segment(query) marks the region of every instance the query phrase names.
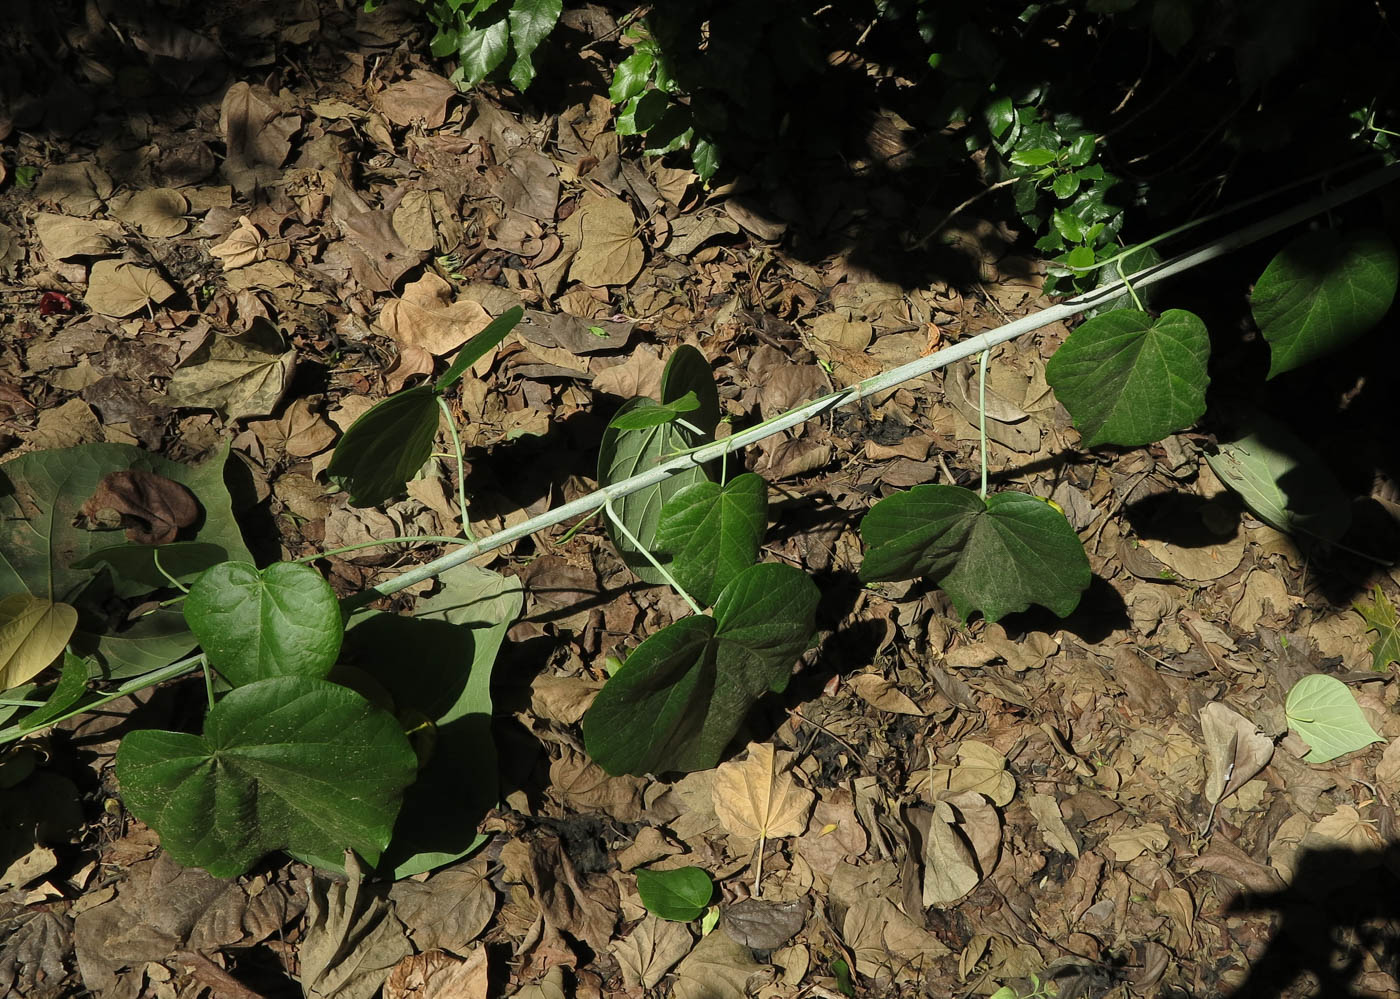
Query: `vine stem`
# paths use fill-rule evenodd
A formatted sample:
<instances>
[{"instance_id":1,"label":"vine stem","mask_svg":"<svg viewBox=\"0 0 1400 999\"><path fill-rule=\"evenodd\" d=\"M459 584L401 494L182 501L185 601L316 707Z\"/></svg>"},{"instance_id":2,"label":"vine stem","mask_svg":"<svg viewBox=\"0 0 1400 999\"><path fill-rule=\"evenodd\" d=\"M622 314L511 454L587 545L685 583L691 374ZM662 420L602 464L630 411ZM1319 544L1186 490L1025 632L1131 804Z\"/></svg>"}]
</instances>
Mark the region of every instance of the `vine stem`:
<instances>
[{"instance_id":1,"label":"vine stem","mask_svg":"<svg viewBox=\"0 0 1400 999\"><path fill-rule=\"evenodd\" d=\"M514 526L470 542L459 538L427 538L403 539L461 544L461 548L342 600L345 613L422 581L495 549L659 483L684 470L721 458L736 450L796 426L829 411L879 393L1026 334L1077 315L1121 295L1129 285L1121 279L958 343L807 403L726 438L659 463L656 467L578 498ZM1224 256L1400 179L1400 162L1372 172L1330 192L1266 218L1181 255L1130 275L1137 288L1141 289ZM145 674L37 726L27 728L22 722L0 729L0 744L11 742L144 688L173 679L198 668L203 658L197 654ZM298 559L303 561L384 543L376 541Z\"/></svg>"},{"instance_id":2,"label":"vine stem","mask_svg":"<svg viewBox=\"0 0 1400 999\"><path fill-rule=\"evenodd\" d=\"M637 539L614 509L610 499L604 505L607 516L630 543L638 550L666 581L685 601L696 615L704 614L702 608L675 579L672 575L655 557L652 552Z\"/></svg>"},{"instance_id":3,"label":"vine stem","mask_svg":"<svg viewBox=\"0 0 1400 999\"><path fill-rule=\"evenodd\" d=\"M879 393L1033 331L1064 320L1112 300L1125 292L1126 284L1121 279L958 343L807 403L719 441L667 460L644 472L599 489L514 526L478 540L345 600L349 610L410 586L490 551L592 510L601 505L658 484L678 472L701 465L800 424L829 411ZM1134 273L1130 277L1139 290L1219 258L1400 179L1400 162L1380 169L1314 199L1275 214L1204 245L1195 250Z\"/></svg>"},{"instance_id":4,"label":"vine stem","mask_svg":"<svg viewBox=\"0 0 1400 999\"><path fill-rule=\"evenodd\" d=\"M987 496L988 486L988 467L986 421L986 372L990 350L980 353L979 362L979 447L981 462L980 497L984 502Z\"/></svg>"},{"instance_id":5,"label":"vine stem","mask_svg":"<svg viewBox=\"0 0 1400 999\"><path fill-rule=\"evenodd\" d=\"M446 420L451 436L458 469L457 491L462 531L462 535L469 541L474 541L475 537L470 527L465 486L466 469L463 450L457 428L449 406L441 395L437 395L436 400Z\"/></svg>"}]
</instances>

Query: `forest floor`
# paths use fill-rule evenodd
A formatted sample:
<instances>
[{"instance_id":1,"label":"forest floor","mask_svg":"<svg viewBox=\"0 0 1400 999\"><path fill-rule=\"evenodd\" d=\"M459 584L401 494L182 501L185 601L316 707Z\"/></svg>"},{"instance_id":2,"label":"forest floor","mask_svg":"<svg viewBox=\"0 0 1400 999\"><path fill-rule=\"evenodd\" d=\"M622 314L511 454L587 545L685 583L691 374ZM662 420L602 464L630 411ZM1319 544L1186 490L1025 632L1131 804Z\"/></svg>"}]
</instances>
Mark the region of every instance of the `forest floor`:
<instances>
[{"instance_id":1,"label":"forest floor","mask_svg":"<svg viewBox=\"0 0 1400 999\"><path fill-rule=\"evenodd\" d=\"M123 810L112 766L119 735L133 723L180 728L205 696L197 677L72 720L34 744L38 770L0 783L0 986L17 996L194 997L319 996L614 997L978 996L1040 976L1066 997L1274 995L1300 971L1375 996L1400 995L1382 939L1395 919L1376 898L1395 832L1400 756L1381 746L1317 767L1285 729L1283 699L1297 678L1321 669L1347 680L1380 734L1400 737L1395 676L1371 671L1369 626L1351 603L1391 576L1369 564L1332 574L1245 511L1204 463L1205 438L1185 432L1147 448L1086 452L1045 381L1045 360L1069 332L1058 323L995 349L989 365L987 457L993 486L1054 499L1086 545L1095 580L1070 618L1035 612L964 624L938 589L919 583L860 585L858 521L876 498L924 482L976 485L979 469L976 364L962 363L758 444L742 460L772 483L765 557L810 571L821 586L820 637L784 694L762 702L728 767L756 766L767 746L814 802L797 833L766 842L757 885L754 846L716 816L716 770L669 780L608 776L584 754L578 722L617 657L688 610L671 590L637 582L596 523L553 527L477 560L524 583L525 603L493 674L503 798L481 825L487 841L465 860L397 884L368 881L353 913L312 869L278 854L231 881L175 865L152 832ZM460 531L452 450L387 508L354 508L325 478L336 438L375 400L426 377L491 318L520 303L527 319L450 398L466 446L472 528L488 534L591 491L601 430L623 399L656 394L666 357L688 343L710 360L726 414L742 426L1045 306L1040 274L1005 221L964 214L940 232L915 279L905 259L951 208L905 170L912 134L893 112L870 115L866 156L812 165L802 200L775 203L740 183L708 191L690 171L636 156L615 132L600 45L586 55L592 78L555 107L528 107L487 87L464 96L436 71L411 4L369 13L306 0L212 6L188 29L125 14L74 20L38 75L6 80L10 116L0 121L0 447L9 456L100 442L130 443L193 464L229 446L255 488L239 519L260 559L295 558L380 537ZM725 915L709 932L646 914L634 872L693 865L715 877ZM386 580L446 549L430 544L377 548L315 562L343 595ZM1212 808L1209 780L1225 780L1256 727L1279 741L1266 765ZM602 42L615 25L594 9L569 16L568 31ZM378 606L408 613L428 582ZM1328 864L1329 850L1360 850L1369 861ZM34 39L48 39L61 19L37 19ZM1202 728L1208 705L1228 719Z\"/></svg>"}]
</instances>

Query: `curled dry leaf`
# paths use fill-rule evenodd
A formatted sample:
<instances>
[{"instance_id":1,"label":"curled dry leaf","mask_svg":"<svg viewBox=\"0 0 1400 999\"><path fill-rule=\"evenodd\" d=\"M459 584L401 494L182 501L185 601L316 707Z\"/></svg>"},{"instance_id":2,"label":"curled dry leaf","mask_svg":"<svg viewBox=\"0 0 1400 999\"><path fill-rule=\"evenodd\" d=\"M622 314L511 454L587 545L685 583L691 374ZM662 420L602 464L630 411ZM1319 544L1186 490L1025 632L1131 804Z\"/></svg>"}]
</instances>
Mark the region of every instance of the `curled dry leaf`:
<instances>
[{"instance_id":1,"label":"curled dry leaf","mask_svg":"<svg viewBox=\"0 0 1400 999\"><path fill-rule=\"evenodd\" d=\"M225 270L229 270L247 266L263 259L265 254L264 247L265 238L261 231L245 216L238 219L237 226L222 242L210 250L210 254L221 259Z\"/></svg>"},{"instance_id":2,"label":"curled dry leaf","mask_svg":"<svg viewBox=\"0 0 1400 999\"><path fill-rule=\"evenodd\" d=\"M1273 755L1274 747L1272 740L1258 730L1257 726L1232 709L1217 701L1205 705L1200 714L1209 770L1205 797L1214 804L1235 792L1267 766Z\"/></svg>"},{"instance_id":3,"label":"curled dry leaf","mask_svg":"<svg viewBox=\"0 0 1400 999\"><path fill-rule=\"evenodd\" d=\"M0 692L25 683L52 663L63 651L77 624L77 612L73 607L26 593L16 593L0 598Z\"/></svg>"},{"instance_id":4,"label":"curled dry leaf","mask_svg":"<svg viewBox=\"0 0 1400 999\"><path fill-rule=\"evenodd\" d=\"M959 763L949 777L949 790L954 792L973 791L984 794L1000 807L1009 803L1014 795L1016 787L1015 779L1007 769L1006 757L989 745L966 739L958 749Z\"/></svg>"},{"instance_id":5,"label":"curled dry leaf","mask_svg":"<svg viewBox=\"0 0 1400 999\"><path fill-rule=\"evenodd\" d=\"M431 272L405 286L402 299L386 301L378 320L378 325L402 346L422 348L437 357L452 352L489 325L491 317L479 303L467 300L454 302L451 284Z\"/></svg>"},{"instance_id":6,"label":"curled dry leaf","mask_svg":"<svg viewBox=\"0 0 1400 999\"><path fill-rule=\"evenodd\" d=\"M734 940L754 950L775 950L789 941L802 929L808 914L808 904L803 898L786 901L770 901L753 898L747 898L725 908L722 914L720 926Z\"/></svg>"},{"instance_id":7,"label":"curled dry leaf","mask_svg":"<svg viewBox=\"0 0 1400 999\"><path fill-rule=\"evenodd\" d=\"M113 252L121 245L122 227L114 221L79 219L53 213L38 213L34 220L35 229L46 256L55 259L66 259L77 256L90 255L101 255Z\"/></svg>"},{"instance_id":8,"label":"curled dry leaf","mask_svg":"<svg viewBox=\"0 0 1400 999\"><path fill-rule=\"evenodd\" d=\"M483 947L473 949L467 958L463 959L442 950L432 950L403 958L390 972L383 986L383 999L488 999L489 987L487 953Z\"/></svg>"},{"instance_id":9,"label":"curled dry leaf","mask_svg":"<svg viewBox=\"0 0 1400 999\"><path fill-rule=\"evenodd\" d=\"M849 678L848 685L861 699L876 709L888 712L922 717L925 713L889 679L875 673L861 673Z\"/></svg>"},{"instance_id":10,"label":"curled dry leaf","mask_svg":"<svg viewBox=\"0 0 1400 999\"><path fill-rule=\"evenodd\" d=\"M106 528L125 526L127 540L141 544L162 545L174 542L180 530L195 523L200 513L198 504L186 486L159 475L139 468L109 473L100 482L96 491L83 505L80 511L91 527Z\"/></svg>"},{"instance_id":11,"label":"curled dry leaf","mask_svg":"<svg viewBox=\"0 0 1400 999\"><path fill-rule=\"evenodd\" d=\"M773 745L764 743L751 743L744 761L723 764L716 769L714 785L714 806L717 817L728 832L743 839L753 840L802 835L815 797L813 793L797 786L790 774L778 772Z\"/></svg>"},{"instance_id":12,"label":"curled dry leaf","mask_svg":"<svg viewBox=\"0 0 1400 999\"><path fill-rule=\"evenodd\" d=\"M176 290L154 269L127 262L112 260L99 260L93 266L89 274L88 286L84 299L89 308L100 314L115 318L125 317L152 304L161 304L173 296Z\"/></svg>"}]
</instances>

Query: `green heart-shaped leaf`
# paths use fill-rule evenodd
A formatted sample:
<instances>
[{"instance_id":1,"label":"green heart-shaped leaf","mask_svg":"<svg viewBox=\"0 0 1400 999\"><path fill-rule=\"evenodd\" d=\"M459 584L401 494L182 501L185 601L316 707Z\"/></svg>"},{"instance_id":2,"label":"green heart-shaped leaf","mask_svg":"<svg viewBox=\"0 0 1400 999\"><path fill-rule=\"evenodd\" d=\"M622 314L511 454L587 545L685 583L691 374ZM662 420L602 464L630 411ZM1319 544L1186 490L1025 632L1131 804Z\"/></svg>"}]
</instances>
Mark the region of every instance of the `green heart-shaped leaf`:
<instances>
[{"instance_id":1,"label":"green heart-shaped leaf","mask_svg":"<svg viewBox=\"0 0 1400 999\"><path fill-rule=\"evenodd\" d=\"M1250 415L1243 435L1232 441L1219 444L1217 453L1205 456L1208 464L1225 485L1236 491L1254 514L1274 528L1292 534L1303 533L1329 541L1341 539L1351 524L1351 501L1319 455L1284 426L1258 412Z\"/></svg>"},{"instance_id":2,"label":"green heart-shaped leaf","mask_svg":"<svg viewBox=\"0 0 1400 999\"><path fill-rule=\"evenodd\" d=\"M1340 680L1324 674L1311 674L1300 679L1289 692L1285 706L1287 722L1308 744L1311 750L1304 760L1316 764L1325 763L1384 739L1370 725L1352 694Z\"/></svg>"},{"instance_id":3,"label":"green heart-shaped leaf","mask_svg":"<svg viewBox=\"0 0 1400 999\"><path fill-rule=\"evenodd\" d=\"M225 562L204 572L191 588L183 607L186 623L198 639L210 664L235 687L278 676L324 678L336 661L343 633L339 604L331 587L313 568L296 563L276 563L260 571L249 563Z\"/></svg>"},{"instance_id":4,"label":"green heart-shaped leaf","mask_svg":"<svg viewBox=\"0 0 1400 999\"><path fill-rule=\"evenodd\" d=\"M880 500L863 519L859 530L868 549L859 574L866 581L928 577L948 593L957 611L964 619L976 609L990 622L1038 603L1064 618L1073 611L1092 578L1087 557L1075 532L1062 513L1036 497L1018 493L997 493L983 501L975 492L958 486L922 485Z\"/></svg>"},{"instance_id":5,"label":"green heart-shaped leaf","mask_svg":"<svg viewBox=\"0 0 1400 999\"><path fill-rule=\"evenodd\" d=\"M706 871L698 867L692 866L670 870L637 869L636 876L638 893L645 908L660 918L673 921L688 922L699 917L707 908L714 893L714 882Z\"/></svg>"},{"instance_id":6,"label":"green heart-shaped leaf","mask_svg":"<svg viewBox=\"0 0 1400 999\"><path fill-rule=\"evenodd\" d=\"M1154 442L1195 422L1206 411L1205 391L1209 381L1206 364L1211 346L1206 328L1198 316L1183 310L1168 310L1155 320L1145 312L1124 308L1091 319L1076 328L1046 364L1046 380L1069 411L1088 448L1099 444L1140 445Z\"/></svg>"},{"instance_id":7,"label":"green heart-shaped leaf","mask_svg":"<svg viewBox=\"0 0 1400 999\"><path fill-rule=\"evenodd\" d=\"M813 632L819 593L809 576L794 567L771 563L752 566L737 575L718 597L712 617L696 616L682 619L644 640L598 694L583 721L585 745L592 758L610 774L703 770L715 766L752 705L766 692L784 690L794 663L805 649Z\"/></svg>"},{"instance_id":8,"label":"green heart-shaped leaf","mask_svg":"<svg viewBox=\"0 0 1400 999\"><path fill-rule=\"evenodd\" d=\"M209 711L203 735L143 729L125 736L117 753L116 770L123 800L132 813L159 833L164 847L181 865L202 867L218 878L240 875L264 854L281 848L312 856L338 857L349 847L373 865L388 843L403 791L416 777L417 759L397 720L349 689L320 680L290 676L266 680L233 690Z\"/></svg>"},{"instance_id":9,"label":"green heart-shaped leaf","mask_svg":"<svg viewBox=\"0 0 1400 999\"><path fill-rule=\"evenodd\" d=\"M1396 292L1400 269L1395 246L1385 234L1369 230L1348 235L1329 229L1308 233L1289 244L1273 258L1257 282L1251 300L1252 315L1271 348L1269 379L1342 347L1370 329L1387 313Z\"/></svg>"},{"instance_id":10,"label":"green heart-shaped leaf","mask_svg":"<svg viewBox=\"0 0 1400 999\"><path fill-rule=\"evenodd\" d=\"M661 404L642 396L626 401L604 432L600 445L597 477L602 487L650 470L677 453L711 442L719 419L718 396L709 364L697 349L684 345L674 352L663 371ZM708 480L705 470L697 465L613 502L613 511L643 547L654 554L663 566L669 565L669 556L656 553L655 536L664 504L685 487ZM633 573L646 582L661 583L666 579L608 518L607 527L616 548ZM677 405L688 406L692 393L698 405L687 409L686 422L703 432L698 434L674 421ZM637 428L619 430L618 421ZM661 416L664 422L650 423L651 416Z\"/></svg>"},{"instance_id":11,"label":"green heart-shaped leaf","mask_svg":"<svg viewBox=\"0 0 1400 999\"><path fill-rule=\"evenodd\" d=\"M379 505L404 490L406 484L430 458L439 423L437 396L430 386L420 386L396 394L378 403L358 418L337 444L327 471L331 480L349 492L351 504L358 506Z\"/></svg>"},{"instance_id":12,"label":"green heart-shaped leaf","mask_svg":"<svg viewBox=\"0 0 1400 999\"><path fill-rule=\"evenodd\" d=\"M642 429L620 430L611 426L605 430L600 445L598 468L599 485L605 487L649 470L676 453L708 442L677 423L667 422ZM613 501L613 510L644 548L653 552L664 567L670 562L669 556L656 552L655 537L662 509L669 499L688 486L708 480L703 467L696 466L684 470L655 484ZM612 541L625 562L640 579L650 583L664 583L664 578L635 545L608 518L607 527ZM618 416L660 408L653 400L638 396L619 409Z\"/></svg>"},{"instance_id":13,"label":"green heart-shaped leaf","mask_svg":"<svg viewBox=\"0 0 1400 999\"><path fill-rule=\"evenodd\" d=\"M755 563L766 526L767 506L767 486L761 476L745 472L724 485L708 481L693 484L676 493L662 508L655 539L658 549L673 554L671 570L680 586L704 605L713 604L724 587L739 573Z\"/></svg>"}]
</instances>

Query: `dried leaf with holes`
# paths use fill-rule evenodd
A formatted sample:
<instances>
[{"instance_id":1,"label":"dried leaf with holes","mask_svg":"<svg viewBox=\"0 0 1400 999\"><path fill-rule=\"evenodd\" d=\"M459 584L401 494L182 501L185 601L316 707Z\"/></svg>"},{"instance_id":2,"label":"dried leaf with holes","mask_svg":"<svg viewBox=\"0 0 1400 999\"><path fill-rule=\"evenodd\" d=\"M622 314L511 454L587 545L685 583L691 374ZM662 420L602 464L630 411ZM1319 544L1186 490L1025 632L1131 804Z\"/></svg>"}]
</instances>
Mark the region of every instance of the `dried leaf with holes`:
<instances>
[{"instance_id":1,"label":"dried leaf with holes","mask_svg":"<svg viewBox=\"0 0 1400 999\"><path fill-rule=\"evenodd\" d=\"M185 486L152 472L140 469L129 469L108 474L100 482L95 492L83 505L80 511L91 527L101 528L124 527L129 541L142 544L161 545L173 542L181 529L190 526L198 519L200 511L197 501Z\"/></svg>"}]
</instances>

